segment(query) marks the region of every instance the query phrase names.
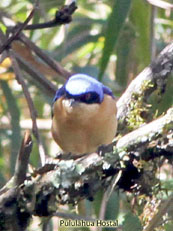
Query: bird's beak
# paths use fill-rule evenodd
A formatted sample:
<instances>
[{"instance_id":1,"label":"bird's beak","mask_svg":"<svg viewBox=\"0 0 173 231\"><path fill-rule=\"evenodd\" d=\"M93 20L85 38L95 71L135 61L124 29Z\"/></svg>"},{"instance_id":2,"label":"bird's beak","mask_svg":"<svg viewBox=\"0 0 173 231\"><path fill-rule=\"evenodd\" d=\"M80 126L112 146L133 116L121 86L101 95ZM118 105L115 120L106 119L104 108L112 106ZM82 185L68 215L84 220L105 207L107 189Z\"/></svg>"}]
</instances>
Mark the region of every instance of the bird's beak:
<instances>
[{"instance_id":1,"label":"bird's beak","mask_svg":"<svg viewBox=\"0 0 173 231\"><path fill-rule=\"evenodd\" d=\"M71 108L77 105L77 101L74 99L66 99L62 101L64 102L63 103L66 108Z\"/></svg>"},{"instance_id":2,"label":"bird's beak","mask_svg":"<svg viewBox=\"0 0 173 231\"><path fill-rule=\"evenodd\" d=\"M69 99L69 105L70 107L74 107L77 103L75 99Z\"/></svg>"}]
</instances>

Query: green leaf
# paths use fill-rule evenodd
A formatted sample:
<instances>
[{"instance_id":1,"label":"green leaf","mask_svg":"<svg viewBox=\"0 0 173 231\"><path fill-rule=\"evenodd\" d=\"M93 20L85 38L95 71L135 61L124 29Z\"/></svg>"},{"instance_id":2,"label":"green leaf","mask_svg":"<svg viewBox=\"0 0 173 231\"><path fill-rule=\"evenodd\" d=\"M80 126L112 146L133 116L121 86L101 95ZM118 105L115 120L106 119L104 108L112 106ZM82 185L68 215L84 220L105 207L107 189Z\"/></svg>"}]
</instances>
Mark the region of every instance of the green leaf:
<instances>
[{"instance_id":1,"label":"green leaf","mask_svg":"<svg viewBox=\"0 0 173 231\"><path fill-rule=\"evenodd\" d=\"M130 23L126 23L124 26L122 31L118 39L116 49L117 56L116 67L116 82L122 87L126 87L127 85L129 74L129 68L131 61L132 61L130 57L134 39L135 35L135 30L128 24Z\"/></svg>"},{"instance_id":2,"label":"green leaf","mask_svg":"<svg viewBox=\"0 0 173 231\"><path fill-rule=\"evenodd\" d=\"M119 194L117 192L113 192L111 195L107 204L106 212L105 217L106 220L115 220L117 218L119 211L119 200L120 202Z\"/></svg>"},{"instance_id":3,"label":"green leaf","mask_svg":"<svg viewBox=\"0 0 173 231\"><path fill-rule=\"evenodd\" d=\"M140 66L138 65L140 70L139 71L143 69L145 66L149 64L150 60L150 22L149 24L150 16L150 8L148 3L147 5L145 1L134 0L132 5L132 9L129 17L132 22L134 27L136 31L136 42L135 53L139 62Z\"/></svg>"},{"instance_id":4,"label":"green leaf","mask_svg":"<svg viewBox=\"0 0 173 231\"><path fill-rule=\"evenodd\" d=\"M164 230L167 231L172 231L173 229L173 222L172 221L168 222L168 223L164 225Z\"/></svg>"},{"instance_id":5,"label":"green leaf","mask_svg":"<svg viewBox=\"0 0 173 231\"><path fill-rule=\"evenodd\" d=\"M130 212L129 213L125 215L125 218L123 224L123 229L121 230L126 231L133 231L131 230L137 231L141 231L142 229L141 223L138 217Z\"/></svg>"},{"instance_id":6,"label":"green leaf","mask_svg":"<svg viewBox=\"0 0 173 231\"><path fill-rule=\"evenodd\" d=\"M94 197L94 201L91 203L93 203L93 207L97 218L99 217L100 209L103 196L103 190L99 190Z\"/></svg>"},{"instance_id":7,"label":"green leaf","mask_svg":"<svg viewBox=\"0 0 173 231\"><path fill-rule=\"evenodd\" d=\"M108 63L111 55L116 43L120 33L123 27L124 23L129 11L131 3L131 0L116 0L111 13L108 20L108 25L107 27L105 41L102 55L100 63L100 68L99 79L101 80L102 78Z\"/></svg>"}]
</instances>

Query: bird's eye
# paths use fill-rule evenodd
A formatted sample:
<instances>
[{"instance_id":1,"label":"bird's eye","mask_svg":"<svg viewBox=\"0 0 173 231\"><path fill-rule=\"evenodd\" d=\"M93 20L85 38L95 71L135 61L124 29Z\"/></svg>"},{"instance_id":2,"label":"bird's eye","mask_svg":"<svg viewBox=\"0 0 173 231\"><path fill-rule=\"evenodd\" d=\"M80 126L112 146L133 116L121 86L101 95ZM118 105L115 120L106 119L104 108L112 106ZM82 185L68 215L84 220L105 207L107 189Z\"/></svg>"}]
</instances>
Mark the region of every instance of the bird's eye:
<instances>
[{"instance_id":1,"label":"bird's eye","mask_svg":"<svg viewBox=\"0 0 173 231\"><path fill-rule=\"evenodd\" d=\"M88 94L84 94L80 96L79 100L82 102L88 103L89 102L91 97L91 93L86 93Z\"/></svg>"},{"instance_id":2,"label":"bird's eye","mask_svg":"<svg viewBox=\"0 0 173 231\"><path fill-rule=\"evenodd\" d=\"M87 93L81 96L80 97L80 101L88 104L97 103L99 103L99 97L97 93L91 92L92 93Z\"/></svg>"},{"instance_id":3,"label":"bird's eye","mask_svg":"<svg viewBox=\"0 0 173 231\"><path fill-rule=\"evenodd\" d=\"M85 99L86 102L90 100L91 98L91 93L88 93L84 95Z\"/></svg>"}]
</instances>

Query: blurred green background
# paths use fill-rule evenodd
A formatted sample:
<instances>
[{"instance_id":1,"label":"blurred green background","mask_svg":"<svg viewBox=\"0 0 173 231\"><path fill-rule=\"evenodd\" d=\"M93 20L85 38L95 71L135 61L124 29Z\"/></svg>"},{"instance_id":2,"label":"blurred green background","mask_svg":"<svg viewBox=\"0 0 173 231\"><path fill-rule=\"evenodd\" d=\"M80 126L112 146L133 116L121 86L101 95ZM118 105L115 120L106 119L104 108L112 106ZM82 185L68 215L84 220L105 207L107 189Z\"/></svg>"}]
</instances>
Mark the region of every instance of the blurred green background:
<instances>
[{"instance_id":1,"label":"blurred green background","mask_svg":"<svg viewBox=\"0 0 173 231\"><path fill-rule=\"evenodd\" d=\"M24 32L26 36L53 58L59 62L67 71L86 73L98 79L111 88L116 96L120 96L126 88L131 80L150 63L163 48L173 40L173 12L169 9L165 9L153 6L144 0L78 0L76 3L78 7L73 16L73 21L68 25L40 30L30 31ZM31 123L29 110L21 87L17 82L13 73L9 59L5 59L0 65L0 174L0 186L3 186L8 179L13 175L16 157L20 146L23 134L26 129L31 129ZM139 218L144 210L144 202L149 201L149 197L145 197L138 198L138 202L132 210L132 202L134 195L122 192L113 192L107 207L105 219L118 219L120 225L124 224L122 231L138 230L142 230L142 222L146 223L147 218ZM38 114L38 125L41 137L46 153L51 155L55 155L57 151L57 146L53 141L50 133L51 119L51 104L52 98L42 90L41 86L36 85L25 72L23 72L29 91L31 95ZM8 24L12 22L23 22L31 11L34 1L24 0L0 0L0 28L4 33ZM36 23L48 21L53 18L56 10L61 8L64 4L71 3L71 1L56 0L41 0L38 9L34 15L31 23ZM160 115L164 112L172 105L173 99L173 81L170 80L162 100L158 98L158 94L153 94L150 100L154 114ZM99 216L103 196L103 192L99 192L96 196L94 202L86 202L87 212L88 216ZM30 160L31 164L36 167L40 166L38 147L35 138ZM172 190L172 180L173 172L165 171L164 168L162 173L164 182L167 186L168 191ZM39 218L34 218L29 230L45 230ZM46 73L45 76L58 87L63 83L58 81L56 74ZM159 230L173 230L173 223L170 221ZM48 230L57 230L57 220L54 220ZM154 197L156 201L166 195L162 193ZM77 230L74 228L62 228L59 230ZM168 2L173 4L173 0L169 0Z\"/></svg>"}]
</instances>

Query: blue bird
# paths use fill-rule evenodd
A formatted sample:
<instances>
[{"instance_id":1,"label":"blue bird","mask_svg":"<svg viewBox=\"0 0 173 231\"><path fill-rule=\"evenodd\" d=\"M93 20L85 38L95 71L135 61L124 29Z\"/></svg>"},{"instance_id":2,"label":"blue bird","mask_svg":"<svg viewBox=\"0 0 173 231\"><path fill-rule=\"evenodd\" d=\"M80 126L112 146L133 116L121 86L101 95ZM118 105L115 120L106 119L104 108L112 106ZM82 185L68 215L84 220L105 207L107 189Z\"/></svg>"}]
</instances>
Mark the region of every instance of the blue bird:
<instances>
[{"instance_id":1,"label":"blue bird","mask_svg":"<svg viewBox=\"0 0 173 231\"><path fill-rule=\"evenodd\" d=\"M113 139L116 133L117 128L117 124L116 113L117 115L116 101L111 90L100 82L95 79L94 78L84 74L75 74L69 78L65 84L59 89L57 91L53 101L53 107L52 111L53 115L52 120L52 135L55 141L58 145L65 153L80 154L89 153L97 151L98 147L102 145L106 145L110 143Z\"/></svg>"}]
</instances>

